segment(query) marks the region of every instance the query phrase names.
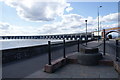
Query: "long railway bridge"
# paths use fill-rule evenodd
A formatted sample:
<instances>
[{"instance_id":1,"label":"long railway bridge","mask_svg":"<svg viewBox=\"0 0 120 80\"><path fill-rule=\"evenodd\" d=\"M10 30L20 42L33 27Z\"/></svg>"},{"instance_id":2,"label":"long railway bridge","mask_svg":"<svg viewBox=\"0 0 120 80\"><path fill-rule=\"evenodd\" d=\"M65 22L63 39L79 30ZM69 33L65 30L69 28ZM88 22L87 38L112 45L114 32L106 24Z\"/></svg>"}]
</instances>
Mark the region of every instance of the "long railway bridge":
<instances>
[{"instance_id":1,"label":"long railway bridge","mask_svg":"<svg viewBox=\"0 0 120 80\"><path fill-rule=\"evenodd\" d=\"M88 32L86 36L86 33L80 33L68 34L64 34L50 35L52 34L48 35L40 35L26 36L0 36L0 39L59 39L72 40L78 40L78 39L82 40L86 40L91 39L99 36L95 36L93 32ZM115 27L113 28L105 29L106 35L112 32L118 32L119 34L120 30L120 27ZM98 37L102 37L101 36L103 37L103 29L101 34L102 35Z\"/></svg>"},{"instance_id":2,"label":"long railway bridge","mask_svg":"<svg viewBox=\"0 0 120 80\"><path fill-rule=\"evenodd\" d=\"M89 32L88 34L87 32L87 36L85 33L79 33L71 34L67 34L53 35L39 35L35 36L37 35L33 36L0 36L0 39L59 39L72 40L78 40L79 39L84 40L88 39L86 40L91 39L94 37L94 34L93 34Z\"/></svg>"}]
</instances>

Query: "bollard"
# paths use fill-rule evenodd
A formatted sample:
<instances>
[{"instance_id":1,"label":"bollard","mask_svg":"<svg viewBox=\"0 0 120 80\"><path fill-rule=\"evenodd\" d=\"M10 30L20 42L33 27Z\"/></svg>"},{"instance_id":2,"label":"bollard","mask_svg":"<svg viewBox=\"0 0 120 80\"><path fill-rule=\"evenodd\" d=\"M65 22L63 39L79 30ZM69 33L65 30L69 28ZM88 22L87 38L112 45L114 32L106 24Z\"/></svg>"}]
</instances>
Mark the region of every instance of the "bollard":
<instances>
[{"instance_id":1,"label":"bollard","mask_svg":"<svg viewBox=\"0 0 120 80\"><path fill-rule=\"evenodd\" d=\"M78 40L78 52L80 52L79 49L79 44L80 40Z\"/></svg>"},{"instance_id":2,"label":"bollard","mask_svg":"<svg viewBox=\"0 0 120 80\"><path fill-rule=\"evenodd\" d=\"M104 42L103 54L104 56L105 54L105 49L106 45L105 40L106 38L105 29L103 29L104 36L104 40L103 44Z\"/></svg>"},{"instance_id":3,"label":"bollard","mask_svg":"<svg viewBox=\"0 0 120 80\"><path fill-rule=\"evenodd\" d=\"M51 65L51 43L52 42L48 41L48 64Z\"/></svg>"},{"instance_id":4,"label":"bollard","mask_svg":"<svg viewBox=\"0 0 120 80\"><path fill-rule=\"evenodd\" d=\"M116 40L116 61L118 61L118 40Z\"/></svg>"},{"instance_id":5,"label":"bollard","mask_svg":"<svg viewBox=\"0 0 120 80\"><path fill-rule=\"evenodd\" d=\"M66 58L65 49L65 40L63 40L63 58Z\"/></svg>"}]
</instances>

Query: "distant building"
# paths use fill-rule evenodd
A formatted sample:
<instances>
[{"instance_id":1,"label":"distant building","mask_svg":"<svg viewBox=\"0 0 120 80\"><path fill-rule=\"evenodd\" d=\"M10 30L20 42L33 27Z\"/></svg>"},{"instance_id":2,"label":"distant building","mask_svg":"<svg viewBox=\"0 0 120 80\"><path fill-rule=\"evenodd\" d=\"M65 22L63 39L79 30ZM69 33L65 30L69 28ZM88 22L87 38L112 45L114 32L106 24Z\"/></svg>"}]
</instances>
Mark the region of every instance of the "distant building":
<instances>
[{"instance_id":1,"label":"distant building","mask_svg":"<svg viewBox=\"0 0 120 80\"><path fill-rule=\"evenodd\" d=\"M94 31L92 34L94 34L94 36L98 36L98 31ZM99 36L102 36L102 31L99 31Z\"/></svg>"}]
</instances>

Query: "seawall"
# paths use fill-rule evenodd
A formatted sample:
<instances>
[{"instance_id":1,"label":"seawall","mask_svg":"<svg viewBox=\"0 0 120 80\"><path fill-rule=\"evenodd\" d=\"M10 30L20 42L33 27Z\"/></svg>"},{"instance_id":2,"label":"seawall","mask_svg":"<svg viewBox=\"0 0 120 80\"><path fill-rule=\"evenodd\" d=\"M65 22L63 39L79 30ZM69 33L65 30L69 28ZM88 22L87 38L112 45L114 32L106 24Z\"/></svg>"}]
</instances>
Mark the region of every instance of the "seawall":
<instances>
[{"instance_id":1,"label":"seawall","mask_svg":"<svg viewBox=\"0 0 120 80\"><path fill-rule=\"evenodd\" d=\"M32 46L28 47L23 47L11 49L1 50L2 54L2 62L3 64L11 62L25 59L30 58L34 56L40 55L46 53L48 53L48 45L47 44L45 45ZM56 51L63 48L63 43L61 42L59 43L52 43L51 45L51 49L52 51ZM73 46L78 44L78 41L68 41L70 42L66 42L66 47L68 47ZM81 43L87 42L85 41L81 41ZM91 41L93 40L88 40Z\"/></svg>"}]
</instances>

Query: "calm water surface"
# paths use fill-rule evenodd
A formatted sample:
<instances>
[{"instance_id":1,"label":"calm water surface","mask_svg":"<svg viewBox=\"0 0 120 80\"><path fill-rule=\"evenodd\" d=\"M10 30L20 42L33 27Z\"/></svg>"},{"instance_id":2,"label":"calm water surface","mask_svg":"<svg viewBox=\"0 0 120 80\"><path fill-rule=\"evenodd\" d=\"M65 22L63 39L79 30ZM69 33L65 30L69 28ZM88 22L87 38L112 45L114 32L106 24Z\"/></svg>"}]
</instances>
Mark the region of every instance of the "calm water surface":
<instances>
[{"instance_id":1,"label":"calm water surface","mask_svg":"<svg viewBox=\"0 0 120 80\"><path fill-rule=\"evenodd\" d=\"M34 46L41 45L48 44L48 41L57 42L63 41L61 40L50 40L46 39L48 40L42 39L22 39L24 40L17 39L19 40L16 39L12 40L14 39L10 40L0 40L0 50L10 49L15 48L23 47Z\"/></svg>"}]
</instances>

